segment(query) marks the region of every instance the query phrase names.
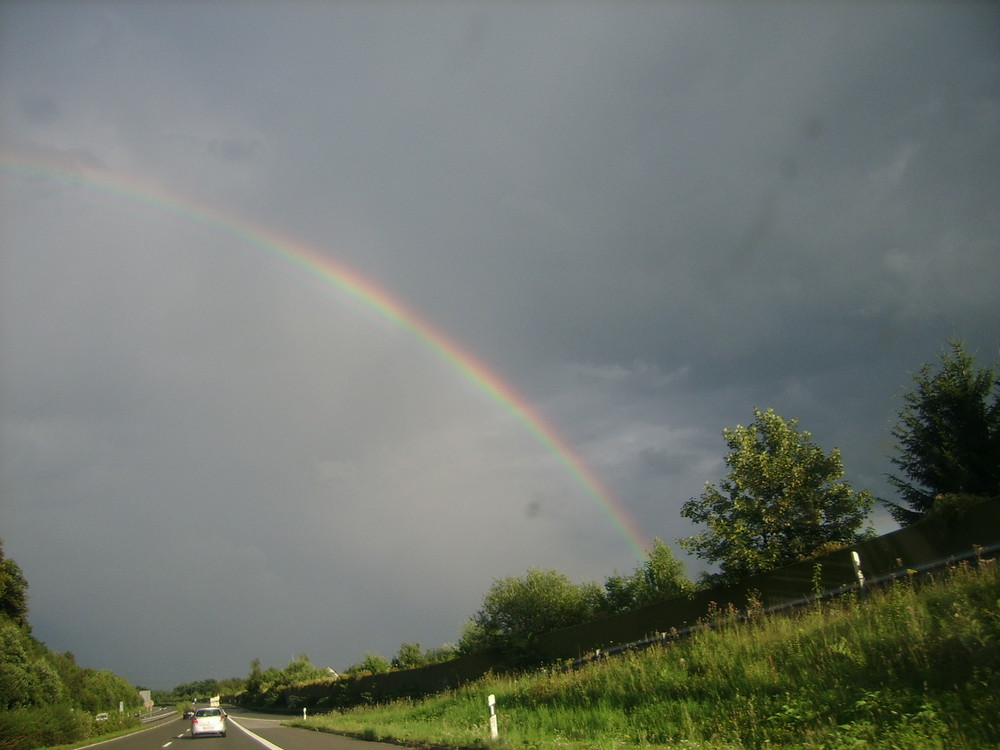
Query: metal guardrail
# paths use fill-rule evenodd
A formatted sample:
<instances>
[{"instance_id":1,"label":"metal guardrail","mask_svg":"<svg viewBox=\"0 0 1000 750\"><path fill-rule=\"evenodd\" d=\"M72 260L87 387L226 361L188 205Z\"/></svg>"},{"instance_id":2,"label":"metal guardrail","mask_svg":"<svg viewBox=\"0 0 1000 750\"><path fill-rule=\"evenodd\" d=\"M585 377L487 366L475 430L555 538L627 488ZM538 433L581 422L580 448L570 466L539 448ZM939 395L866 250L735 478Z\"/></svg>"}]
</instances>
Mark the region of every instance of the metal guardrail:
<instances>
[{"instance_id":1,"label":"metal guardrail","mask_svg":"<svg viewBox=\"0 0 1000 750\"><path fill-rule=\"evenodd\" d=\"M924 574L975 558L979 559L1000 551L1000 542L984 547L976 547L962 554L943 557L914 567L901 568L872 578L864 578L864 584L851 583L816 594L795 598L764 608L760 613L767 615L795 609L817 602L859 591L865 591L898 580ZM657 645L681 639L701 630L714 627L712 622L701 622L665 633L659 633L643 639L596 650L593 654L578 658L565 666L564 670L575 669L594 661L625 652L642 650ZM740 619L746 619L750 616L745 611L736 615Z\"/></svg>"},{"instance_id":2,"label":"metal guardrail","mask_svg":"<svg viewBox=\"0 0 1000 750\"><path fill-rule=\"evenodd\" d=\"M140 720L144 725L178 716L176 710L172 708L161 708L148 713L140 714Z\"/></svg>"}]
</instances>

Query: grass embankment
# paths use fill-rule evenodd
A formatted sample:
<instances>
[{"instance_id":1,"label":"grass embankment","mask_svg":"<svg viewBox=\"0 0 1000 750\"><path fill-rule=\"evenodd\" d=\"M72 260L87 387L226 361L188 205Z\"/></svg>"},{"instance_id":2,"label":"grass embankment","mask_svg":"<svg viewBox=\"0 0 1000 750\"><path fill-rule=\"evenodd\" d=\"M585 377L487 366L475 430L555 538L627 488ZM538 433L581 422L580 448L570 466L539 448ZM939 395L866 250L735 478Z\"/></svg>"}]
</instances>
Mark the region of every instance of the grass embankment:
<instances>
[{"instance_id":1,"label":"grass embankment","mask_svg":"<svg viewBox=\"0 0 1000 750\"><path fill-rule=\"evenodd\" d=\"M495 746L539 750L660 746L707 749L772 747L833 750L844 748L973 750L1000 747L1000 571L994 562L975 567L961 566L920 586L905 580L864 597L848 596L788 615L741 618L721 612L711 628L666 646L598 661L576 671L545 671L513 678L490 676L454 691L417 701L403 701L314 717L295 725L417 745L466 748L490 746L486 702L489 693L496 696L500 738Z\"/></svg>"}]
</instances>

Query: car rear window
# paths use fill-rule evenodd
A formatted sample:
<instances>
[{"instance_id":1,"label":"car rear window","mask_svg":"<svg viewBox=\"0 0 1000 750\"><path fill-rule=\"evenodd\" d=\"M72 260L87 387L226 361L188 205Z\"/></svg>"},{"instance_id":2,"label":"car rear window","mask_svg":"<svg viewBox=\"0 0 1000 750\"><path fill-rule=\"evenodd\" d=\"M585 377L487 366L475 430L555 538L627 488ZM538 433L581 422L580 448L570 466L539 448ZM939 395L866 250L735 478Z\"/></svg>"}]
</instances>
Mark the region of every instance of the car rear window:
<instances>
[{"instance_id":1,"label":"car rear window","mask_svg":"<svg viewBox=\"0 0 1000 750\"><path fill-rule=\"evenodd\" d=\"M220 709L214 708L212 709L201 709L197 711L197 716L220 716L222 712Z\"/></svg>"}]
</instances>

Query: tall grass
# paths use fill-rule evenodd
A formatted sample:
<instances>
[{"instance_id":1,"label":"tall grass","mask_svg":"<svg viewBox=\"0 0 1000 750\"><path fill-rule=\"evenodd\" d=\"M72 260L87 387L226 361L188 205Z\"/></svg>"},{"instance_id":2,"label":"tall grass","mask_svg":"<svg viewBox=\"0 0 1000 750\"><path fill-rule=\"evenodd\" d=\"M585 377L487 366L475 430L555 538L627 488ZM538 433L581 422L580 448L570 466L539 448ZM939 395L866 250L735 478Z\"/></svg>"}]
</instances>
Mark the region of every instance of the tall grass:
<instances>
[{"instance_id":1,"label":"tall grass","mask_svg":"<svg viewBox=\"0 0 1000 750\"><path fill-rule=\"evenodd\" d=\"M576 671L547 670L515 677L488 676L457 690L418 701L402 701L313 717L296 725L420 745L468 748L489 746L486 695L496 694L501 746L536 750L660 746L683 748L792 748L833 750L855 748L967 750L1000 747L1000 573L993 562L977 566L959 566L934 581L901 581L866 595L849 596L782 616L717 612L710 626L672 644L598 661Z\"/></svg>"}]
</instances>

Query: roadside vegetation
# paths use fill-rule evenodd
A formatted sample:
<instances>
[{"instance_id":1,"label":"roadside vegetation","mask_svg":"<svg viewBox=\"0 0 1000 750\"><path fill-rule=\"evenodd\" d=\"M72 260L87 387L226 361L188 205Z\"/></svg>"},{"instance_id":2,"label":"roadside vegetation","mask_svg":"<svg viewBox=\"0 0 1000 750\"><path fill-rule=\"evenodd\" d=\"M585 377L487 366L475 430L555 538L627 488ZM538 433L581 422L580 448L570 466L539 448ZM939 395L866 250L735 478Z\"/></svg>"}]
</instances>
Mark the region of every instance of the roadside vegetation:
<instances>
[{"instance_id":1,"label":"roadside vegetation","mask_svg":"<svg viewBox=\"0 0 1000 750\"><path fill-rule=\"evenodd\" d=\"M903 527L922 520L934 524L986 499L1000 497L1000 369L996 366L978 368L960 341L949 341L935 365L925 364L915 377L891 434L896 441L893 463L900 473L889 478L902 497L896 504L844 483L840 450L825 451L813 442L812 435L773 411L754 409L754 422L722 430L729 452L724 459L729 472L717 485L707 482L703 494L685 503L681 515L704 526L701 532L676 542L715 567L694 584L685 578L682 565L659 538L632 575L612 574L602 587L593 583L575 584L559 571L530 569L524 577L495 578L479 610L466 623L456 646L438 649L432 659L416 644L405 642L392 660L370 652L342 676L355 677L418 666L456 656L488 653L499 670L538 664L532 653L533 641L541 634L598 617L627 611L696 590L708 591L718 584L738 585L748 576L828 553L863 540L872 535L868 516L875 502L883 504ZM243 697L256 705L279 708L303 698L287 690L287 679L259 680ZM318 705L346 707L365 699L366 692L344 701L332 694ZM870 688L860 682L843 688L865 696ZM890 683L882 679L879 696L891 695ZM913 707L899 703L894 710L902 715ZM790 701L786 718L796 715L794 700ZM777 714L768 714L770 726L779 721ZM258 662L251 676L261 676Z\"/></svg>"},{"instance_id":2,"label":"roadside vegetation","mask_svg":"<svg viewBox=\"0 0 1000 750\"><path fill-rule=\"evenodd\" d=\"M194 704L207 702L211 697L225 695L234 695L245 690L246 678L231 678L218 680L211 678L178 685L169 691L156 690L152 691L152 699L154 704L162 706L173 705L178 712L182 714Z\"/></svg>"},{"instance_id":3,"label":"roadside vegetation","mask_svg":"<svg viewBox=\"0 0 1000 750\"><path fill-rule=\"evenodd\" d=\"M995 565L956 569L949 578L923 586L904 581L864 598L851 597L788 616L763 617L753 605L746 613L717 612L710 626L673 645L600 662L578 671L541 670L522 677L493 677L429 699L332 714L309 723L373 738L460 747L481 746L485 695L495 694L500 708L501 746L534 748L605 748L668 744L694 748L979 748L1000 744L997 687L1000 593ZM749 576L847 547L872 535L868 517L876 501L884 505L902 527L1000 496L1000 367L978 367L959 341L949 341L936 366L924 365L915 377L894 429L897 503L847 485L839 449L824 450L793 420L755 407L750 425L724 429L727 475L684 504L680 514L704 528L676 543L714 568L690 582L670 547L658 538L631 575L613 574L603 584L576 584L559 571L530 568L525 576L494 579L481 607L462 627L457 644L431 649L405 642L391 660L371 651L340 675L301 654L281 670L253 660L248 677L193 682L153 694L154 703L179 707L220 694L263 707L284 707L288 688L423 666L463 656L488 654L506 669L537 669L535 641L540 634L724 584L738 584ZM27 618L27 584L19 567L0 551L0 750L31 750L128 730L139 702L138 689L112 673L78 667L72 653L56 654L32 637Z\"/></svg>"},{"instance_id":4,"label":"roadside vegetation","mask_svg":"<svg viewBox=\"0 0 1000 750\"><path fill-rule=\"evenodd\" d=\"M139 691L124 679L108 671L79 667L72 652L55 653L32 636L27 616L27 582L20 568L14 560L5 557L0 542L0 747L4 750L21 750L72 743L99 736L109 735L139 725L139 721L134 715L140 704ZM119 712L119 703L124 704L124 712Z\"/></svg>"},{"instance_id":5,"label":"roadside vegetation","mask_svg":"<svg viewBox=\"0 0 1000 750\"><path fill-rule=\"evenodd\" d=\"M489 676L458 689L419 701L408 700L309 717L292 725L420 746L524 748L551 750L661 746L710 750L769 747L794 749L976 750L1000 746L1000 571L993 560L977 565L961 565L934 579L902 580L865 595L851 595L817 604L793 614L763 616L751 606L746 612L720 611L693 636L647 650L595 661L576 670L549 667L515 677ZM489 740L487 698L495 694L500 737L495 744Z\"/></svg>"},{"instance_id":6,"label":"roadside vegetation","mask_svg":"<svg viewBox=\"0 0 1000 750\"><path fill-rule=\"evenodd\" d=\"M482 653L498 654L507 665L531 663L532 641L540 634L720 585L737 585L749 576L849 547L874 535L868 518L876 501L885 506L902 527L1000 495L1000 363L979 368L961 341L950 340L934 365L925 363L917 373L890 434L896 442L893 463L900 473L888 478L900 492L900 503L876 498L868 490L855 490L845 481L840 449L824 450L793 420L755 407L751 424L722 429L728 452L724 458L729 473L717 484L707 483L703 494L684 503L680 515L704 527L697 534L676 540L678 545L714 567L695 582L689 581L670 547L657 538L641 564L629 576L614 572L602 586L588 582L576 584L558 570L529 569L524 577L495 578L479 610L466 621L456 644L426 651L417 643L403 643L392 660L371 651L341 675L350 677L418 667L456 657ZM254 661L245 696L258 705L277 706L282 688L293 684L303 665L292 662L284 669L263 669ZM311 681L329 679L317 669Z\"/></svg>"}]
</instances>

